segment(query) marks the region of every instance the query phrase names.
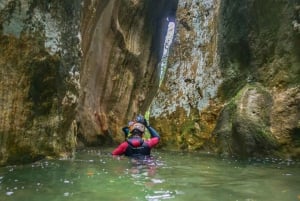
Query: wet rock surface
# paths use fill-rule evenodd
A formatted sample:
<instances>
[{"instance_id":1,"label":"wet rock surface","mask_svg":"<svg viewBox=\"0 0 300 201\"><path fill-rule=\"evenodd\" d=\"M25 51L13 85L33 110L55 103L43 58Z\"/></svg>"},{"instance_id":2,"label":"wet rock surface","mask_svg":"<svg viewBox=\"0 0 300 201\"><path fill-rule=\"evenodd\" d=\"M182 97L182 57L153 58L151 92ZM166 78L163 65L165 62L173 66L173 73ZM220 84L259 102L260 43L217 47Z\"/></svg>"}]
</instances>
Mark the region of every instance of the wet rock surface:
<instances>
[{"instance_id":1,"label":"wet rock surface","mask_svg":"<svg viewBox=\"0 0 300 201\"><path fill-rule=\"evenodd\" d=\"M226 155L234 155L244 157L273 155L285 158L300 158L300 122L299 93L300 67L300 16L299 1L245 0L239 1L221 0L161 0L141 1L137 0L69 1L55 1L0 0L0 165L30 162L45 157L71 157L75 147L94 146L101 146L122 141L124 137L121 128L138 113L144 114L150 106L150 122L161 134L160 146L166 149L199 150L211 151ZM160 62L168 23L167 19L175 19L175 36L169 54L165 76L160 86Z\"/></svg>"},{"instance_id":2,"label":"wet rock surface","mask_svg":"<svg viewBox=\"0 0 300 201\"><path fill-rule=\"evenodd\" d=\"M40 159L47 156L58 157L70 157L74 149L76 138L73 125L74 115L78 97L78 86L79 78L78 74L80 59L78 55L80 48L78 35L79 31L80 1L74 1L72 4L60 1L44 2L13 0L11 1L0 1L0 80L0 106L1 110L0 117L0 164L7 164L24 163Z\"/></svg>"},{"instance_id":3,"label":"wet rock surface","mask_svg":"<svg viewBox=\"0 0 300 201\"><path fill-rule=\"evenodd\" d=\"M299 70L299 32L297 24L299 23L299 1L290 2L286 1L251 1L247 0L236 2L230 0L220 1L194 1L179 1L177 16L177 31L169 58L168 68L164 82L153 102L151 110L151 122L163 133L162 140L163 146L188 150L217 150L222 154L230 153L237 156L270 155L280 152L282 157L299 157L298 143L299 131L299 103L298 95L300 75ZM258 89L248 91L243 99L248 100L232 104L245 90L249 84L255 83L260 85ZM264 90L264 94L259 93L259 88ZM240 105L245 109L241 114Z\"/></svg>"}]
</instances>

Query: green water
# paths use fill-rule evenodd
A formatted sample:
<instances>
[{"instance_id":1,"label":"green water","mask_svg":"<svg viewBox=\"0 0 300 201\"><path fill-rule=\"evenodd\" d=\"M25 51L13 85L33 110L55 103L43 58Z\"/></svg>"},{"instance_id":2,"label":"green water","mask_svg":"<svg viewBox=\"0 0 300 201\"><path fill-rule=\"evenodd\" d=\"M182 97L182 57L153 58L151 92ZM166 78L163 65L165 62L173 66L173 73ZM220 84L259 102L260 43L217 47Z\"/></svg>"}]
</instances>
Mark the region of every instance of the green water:
<instances>
[{"instance_id":1,"label":"green water","mask_svg":"<svg viewBox=\"0 0 300 201\"><path fill-rule=\"evenodd\" d=\"M0 201L62 201L66 200L77 201L118 201L147 200L156 201L160 200L205 201L300 201L300 162L284 161L267 159L263 161L240 161L216 158L206 154L192 153L165 152L157 151L153 152L154 159L143 163L134 163L126 158L114 159L108 153L112 150L102 150L92 149L78 152L74 160L45 160L22 166L13 166L0 168Z\"/></svg>"}]
</instances>

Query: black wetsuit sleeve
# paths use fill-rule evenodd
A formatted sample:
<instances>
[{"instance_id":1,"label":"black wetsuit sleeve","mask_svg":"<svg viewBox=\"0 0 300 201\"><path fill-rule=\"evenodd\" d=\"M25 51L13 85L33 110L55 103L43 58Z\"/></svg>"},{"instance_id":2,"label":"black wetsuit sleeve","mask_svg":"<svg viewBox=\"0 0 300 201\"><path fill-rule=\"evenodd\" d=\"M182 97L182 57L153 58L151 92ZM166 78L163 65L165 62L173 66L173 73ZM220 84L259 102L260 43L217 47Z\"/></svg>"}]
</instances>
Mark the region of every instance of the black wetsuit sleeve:
<instances>
[{"instance_id":1,"label":"black wetsuit sleeve","mask_svg":"<svg viewBox=\"0 0 300 201\"><path fill-rule=\"evenodd\" d=\"M122 130L124 132L126 139L129 133L129 129L126 125L126 127L123 127Z\"/></svg>"},{"instance_id":2,"label":"black wetsuit sleeve","mask_svg":"<svg viewBox=\"0 0 300 201\"><path fill-rule=\"evenodd\" d=\"M151 138L157 137L160 138L160 136L156 130L150 126L147 126L147 128L151 136Z\"/></svg>"}]
</instances>

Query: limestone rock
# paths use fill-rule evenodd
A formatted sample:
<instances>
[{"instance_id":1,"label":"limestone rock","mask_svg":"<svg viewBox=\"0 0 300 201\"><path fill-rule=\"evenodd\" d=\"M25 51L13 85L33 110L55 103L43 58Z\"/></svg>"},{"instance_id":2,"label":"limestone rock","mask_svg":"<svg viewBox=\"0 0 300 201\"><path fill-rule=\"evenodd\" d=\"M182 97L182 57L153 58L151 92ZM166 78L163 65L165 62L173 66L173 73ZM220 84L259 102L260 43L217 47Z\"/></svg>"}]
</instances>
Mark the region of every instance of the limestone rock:
<instances>
[{"instance_id":1,"label":"limestone rock","mask_svg":"<svg viewBox=\"0 0 300 201\"><path fill-rule=\"evenodd\" d=\"M80 61L78 54L80 50L78 34L80 18L80 1L73 1L69 3L58 1L49 1L0 0L0 109L0 165L31 162L48 156L61 157L70 157L74 151L76 138L74 130L76 126L74 119L75 109L77 105L79 81L78 73Z\"/></svg>"},{"instance_id":2,"label":"limestone rock","mask_svg":"<svg viewBox=\"0 0 300 201\"><path fill-rule=\"evenodd\" d=\"M165 24L165 20L169 13L175 13L177 4L174 0L137 1L121 0L119 1L113 0L105 1L86 1L84 5L84 13L82 25L82 34L83 60L81 72L81 85L80 98L77 119L80 124L79 134L83 142L88 145L96 145L125 140L121 128L125 125L139 113L144 114L149 106L159 84L159 74L160 70L158 64L161 54L164 37L161 33L167 28L162 26Z\"/></svg>"},{"instance_id":3,"label":"limestone rock","mask_svg":"<svg viewBox=\"0 0 300 201\"><path fill-rule=\"evenodd\" d=\"M124 140L121 128L138 113L144 114L147 109L158 86L160 69L157 65L161 54L164 37L166 18L176 12L177 6L177 0L156 0L150 1L128 0L106 0L100 1L86 0L64 1L56 0L52 1L0 0L0 63L1 67L0 76L1 109L0 118L0 164L29 162L48 156L60 156L67 157L71 156L76 146L102 145L107 142Z\"/></svg>"},{"instance_id":4,"label":"limestone rock","mask_svg":"<svg viewBox=\"0 0 300 201\"><path fill-rule=\"evenodd\" d=\"M273 105L272 110L270 115L271 119L271 124L270 129L280 145L281 145L282 153L288 158L300 158L300 87L292 87L282 91L277 91L273 92Z\"/></svg>"},{"instance_id":5,"label":"limestone rock","mask_svg":"<svg viewBox=\"0 0 300 201\"><path fill-rule=\"evenodd\" d=\"M234 128L229 129L229 135L233 135L236 141L236 137L240 137L239 144L234 145L231 150L236 155L245 155L250 157L256 155L276 155L284 158L299 157L299 141L297 136L299 136L298 124L299 120L299 100L298 96L299 92L300 71L299 64L299 46L300 36L295 27L291 26L300 20L299 3L290 3L287 1L277 2L269 1L241 1L234 3L230 1L222 1L220 15L220 21L219 30L220 36L219 40L220 66L224 80L219 90L220 99L230 101L249 83L261 83L265 90L271 96L272 108L265 101L256 104L262 104L260 110L254 111L255 116L264 112L264 117L258 125L253 123L249 112L246 119L240 119L236 113L234 118L245 123L238 122L233 123ZM267 138L258 138L265 143L258 143L256 134L267 136ZM252 102L248 102L243 108L252 108ZM257 140L246 140L251 138L247 137L249 133ZM218 125L217 128L218 132L222 130ZM234 136L235 132L240 134ZM220 119L224 119L221 114ZM218 124L224 120L219 120ZM220 148L225 148L223 144ZM222 111L228 111L227 108Z\"/></svg>"},{"instance_id":6,"label":"limestone rock","mask_svg":"<svg viewBox=\"0 0 300 201\"><path fill-rule=\"evenodd\" d=\"M231 102L225 106L219 117L218 123L214 131L220 154L233 155L245 157L275 155L274 152L278 149L278 145L274 136L270 130L271 120L271 113L273 105L272 95L262 87L256 84L254 84L245 86Z\"/></svg>"},{"instance_id":7,"label":"limestone rock","mask_svg":"<svg viewBox=\"0 0 300 201\"><path fill-rule=\"evenodd\" d=\"M177 13L175 39L170 51L166 76L151 106L150 123L161 131L162 139L162 145L179 149L223 150L222 153L231 153L242 156L266 155L274 153L286 157L292 156L299 157L299 106L298 96L300 77L300 37L298 26L300 19L299 2L265 0L267 1L251 0L234 1L230 0L219 1L215 0L190 0L188 1L179 1ZM237 94L241 94L252 83L258 83L259 87L244 94L244 100L249 100L227 105L236 99ZM217 145L212 133L218 133ZM236 107L243 106L244 110Z\"/></svg>"},{"instance_id":8,"label":"limestone rock","mask_svg":"<svg viewBox=\"0 0 300 201\"><path fill-rule=\"evenodd\" d=\"M202 1L194 1L179 1L176 19L176 30L174 41L171 49L165 78L151 106L150 113L150 121L162 134L162 143L165 147L173 142L173 147L184 149L199 149L208 138L213 128L213 122L218 108L214 100L217 95L218 88L222 80L218 65L217 44L217 23L219 7L220 2L216 0ZM212 106L207 112L203 111L211 105Z\"/></svg>"},{"instance_id":9,"label":"limestone rock","mask_svg":"<svg viewBox=\"0 0 300 201\"><path fill-rule=\"evenodd\" d=\"M299 157L299 125L300 35L299 31L300 17L299 3L295 1L251 0L234 1L230 0L151 0L147 1L135 0L89 0L59 1L0 0L0 164L29 162L48 156L70 157L76 146L99 145L123 140L122 127L138 113L145 113L154 97L150 111L150 122L160 133L163 147L189 150L208 149L241 156L249 156L278 154L287 157ZM159 61L162 54L168 18L175 17L176 12L176 31L167 66L166 74L158 92L160 73Z\"/></svg>"}]
</instances>

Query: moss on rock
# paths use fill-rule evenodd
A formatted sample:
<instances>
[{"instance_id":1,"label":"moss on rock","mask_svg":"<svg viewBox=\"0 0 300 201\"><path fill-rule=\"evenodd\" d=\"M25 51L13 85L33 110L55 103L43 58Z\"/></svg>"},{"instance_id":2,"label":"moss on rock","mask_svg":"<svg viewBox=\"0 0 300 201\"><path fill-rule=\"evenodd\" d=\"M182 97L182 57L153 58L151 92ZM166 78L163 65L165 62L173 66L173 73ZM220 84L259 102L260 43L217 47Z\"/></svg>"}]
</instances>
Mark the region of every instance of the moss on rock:
<instances>
[{"instance_id":1,"label":"moss on rock","mask_svg":"<svg viewBox=\"0 0 300 201\"><path fill-rule=\"evenodd\" d=\"M219 153L227 155L234 155L242 157L248 157L257 156L259 157L269 155L276 155L279 145L275 137L270 130L271 120L271 114L273 103L271 94L260 85L261 84L255 84L247 85L226 105L221 113L216 127L214 131L214 136L216 140Z\"/></svg>"}]
</instances>

